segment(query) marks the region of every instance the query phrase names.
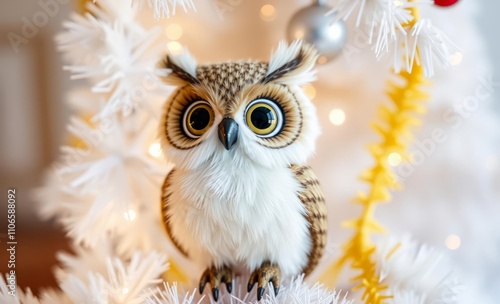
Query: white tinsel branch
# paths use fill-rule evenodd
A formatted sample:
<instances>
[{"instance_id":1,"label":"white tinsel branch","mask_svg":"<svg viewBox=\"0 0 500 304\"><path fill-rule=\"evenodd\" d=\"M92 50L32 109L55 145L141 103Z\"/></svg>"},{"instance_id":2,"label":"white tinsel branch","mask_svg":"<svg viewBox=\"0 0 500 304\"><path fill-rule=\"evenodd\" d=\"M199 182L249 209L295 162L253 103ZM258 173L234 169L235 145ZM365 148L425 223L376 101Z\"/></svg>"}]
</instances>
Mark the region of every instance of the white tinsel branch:
<instances>
[{"instance_id":1,"label":"white tinsel branch","mask_svg":"<svg viewBox=\"0 0 500 304\"><path fill-rule=\"evenodd\" d=\"M156 65L162 53L159 41L161 30L158 26L147 30L138 23L134 21L135 11L131 6L127 7L122 4L115 4L109 0L99 0L99 7L89 3L89 9L93 13L88 13L83 16L75 14L71 19L63 24L65 31L55 37L59 47L69 62L64 68L72 73L72 79L88 79L91 84L91 91L97 94L95 100L105 99L95 117L102 119L121 112L129 115L137 107L151 108L151 96L158 91L165 91L166 87L156 74ZM90 100L86 102L97 102Z\"/></svg>"},{"instance_id":2,"label":"white tinsel branch","mask_svg":"<svg viewBox=\"0 0 500 304\"><path fill-rule=\"evenodd\" d=\"M182 7L184 11L187 11L188 9L195 10L195 6L191 0L131 0L134 5L136 2L139 2L139 7L142 7L143 3L146 2L148 6L153 8L155 18L167 18L176 13L176 7L178 6Z\"/></svg>"},{"instance_id":3,"label":"white tinsel branch","mask_svg":"<svg viewBox=\"0 0 500 304\"><path fill-rule=\"evenodd\" d=\"M420 246L417 242L407 236L398 238L393 237L379 242L376 253L378 271L380 278L380 282L388 287L387 293L394 297L387 301L390 304L409 303L407 304L433 303L450 304L458 303L458 298L460 290L460 286L457 282L452 270L450 261L440 252L434 249L424 245Z\"/></svg>"},{"instance_id":4,"label":"white tinsel branch","mask_svg":"<svg viewBox=\"0 0 500 304\"><path fill-rule=\"evenodd\" d=\"M407 72L411 72L413 61L422 65L425 74L428 78L434 75L436 66L448 67L451 59L450 49L455 47L445 34L433 26L428 19L423 19L415 23L413 27L404 26L414 19L410 12L411 8L433 3L427 0L418 1L400 0L339 0L332 11L337 12L339 18L346 20L354 16L356 20L356 26L368 34L368 43L372 46L378 60L387 55L393 59L394 70L400 72L403 60Z\"/></svg>"},{"instance_id":5,"label":"white tinsel branch","mask_svg":"<svg viewBox=\"0 0 500 304\"><path fill-rule=\"evenodd\" d=\"M107 233L112 233L116 236L129 235L132 229L140 229L135 223L139 223L151 233L145 236L140 234L135 237L123 238L119 252L125 256L138 248L145 250L158 249L157 245L161 243L156 240L161 233L159 215L155 212L159 206L159 200L161 183L168 170L168 166L161 156L161 150L151 152L157 153L152 155L150 150L154 145L158 122L145 115L136 114L123 121L115 119L92 125L78 118L73 118L69 127L71 134L81 142L78 146L67 146L62 149L63 155L53 166L53 170L46 183L45 187L37 191L37 197L41 204L41 214L46 218L56 218L64 227L70 237L77 243L81 242L89 246L94 246Z\"/></svg>"},{"instance_id":6,"label":"white tinsel branch","mask_svg":"<svg viewBox=\"0 0 500 304\"><path fill-rule=\"evenodd\" d=\"M257 302L255 291L248 293L246 284L248 277L236 277L232 294L228 293L222 288L219 303L242 303L281 304L297 303L312 304L350 304L354 302L347 299L347 294L343 294L334 290L328 290L322 285L318 283L311 286L304 282L304 276L302 275L292 279L285 280L280 288L278 296L275 296L273 292L267 292L261 301ZM185 304L200 303L206 303L217 304L210 295L199 295L196 289L189 292L179 292L177 284L172 284L164 283L162 288L157 287L155 290L149 290L149 295L146 299L147 304L176 304L181 303ZM267 289L272 290L272 285L270 284Z\"/></svg>"},{"instance_id":7,"label":"white tinsel branch","mask_svg":"<svg viewBox=\"0 0 500 304\"><path fill-rule=\"evenodd\" d=\"M458 47L454 45L452 41L441 31L432 25L431 21L428 18L417 21L411 30L410 43L412 48L409 54L410 62L415 62L422 65L425 76L430 77L435 73L435 61L436 59L438 64L444 67L450 67L451 52L450 48L454 48L456 50Z\"/></svg>"},{"instance_id":8,"label":"white tinsel branch","mask_svg":"<svg viewBox=\"0 0 500 304\"><path fill-rule=\"evenodd\" d=\"M73 275L70 276L60 284L61 288L73 303L109 303L138 304L144 302L146 295L143 290L152 286L159 282L159 278L164 271L168 269L165 256L159 254L155 252L151 252L147 254L142 254L135 252L129 262L116 258L106 260L107 269L107 273L103 274L101 273L89 272L87 279L83 280Z\"/></svg>"},{"instance_id":9,"label":"white tinsel branch","mask_svg":"<svg viewBox=\"0 0 500 304\"><path fill-rule=\"evenodd\" d=\"M40 297L36 297L29 288L22 290L20 286L10 284L12 283L10 279L6 273L5 278L0 274L0 303L5 304L63 304L70 303L67 297L63 293L50 289L42 291ZM15 288L15 293L11 288Z\"/></svg>"}]
</instances>

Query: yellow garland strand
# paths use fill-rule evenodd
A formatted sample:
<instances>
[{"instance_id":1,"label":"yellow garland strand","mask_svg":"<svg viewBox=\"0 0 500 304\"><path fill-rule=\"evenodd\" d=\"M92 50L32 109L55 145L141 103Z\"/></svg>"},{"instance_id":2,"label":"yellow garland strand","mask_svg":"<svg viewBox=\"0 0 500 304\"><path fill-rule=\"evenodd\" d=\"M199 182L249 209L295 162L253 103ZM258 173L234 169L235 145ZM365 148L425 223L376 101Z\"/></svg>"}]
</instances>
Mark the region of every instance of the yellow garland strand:
<instances>
[{"instance_id":1,"label":"yellow garland strand","mask_svg":"<svg viewBox=\"0 0 500 304\"><path fill-rule=\"evenodd\" d=\"M372 127L381 137L380 143L369 145L369 150L375 161L375 165L363 172L360 178L369 185L368 193L359 193L355 202L361 204L363 209L360 217L344 224L345 226L355 230L354 235L343 246L344 253L339 260L328 268L321 277L321 281L328 285L332 285L343 268L349 261L352 269L360 271L359 275L352 279L357 284L352 290L363 290L362 299L365 303L374 304L382 304L391 296L383 293L388 287L380 281L373 255L376 249L370 238L370 234L384 232L384 228L375 220L374 215L375 205L386 202L391 200L390 191L401 188L388 162L389 154L398 153L402 159L407 160L408 156L406 143L411 140L411 127L421 124L418 115L426 111L422 104L429 99L428 94L422 91L421 87L430 83L424 77L423 70L420 65L414 64L412 73L404 72L398 76L404 80L404 85L398 85L392 81L388 83L389 89L387 94L392 104L392 108L382 104L379 109L379 117L383 123L373 123ZM414 19L407 26L412 27L419 17L418 8L411 8Z\"/></svg>"}]
</instances>

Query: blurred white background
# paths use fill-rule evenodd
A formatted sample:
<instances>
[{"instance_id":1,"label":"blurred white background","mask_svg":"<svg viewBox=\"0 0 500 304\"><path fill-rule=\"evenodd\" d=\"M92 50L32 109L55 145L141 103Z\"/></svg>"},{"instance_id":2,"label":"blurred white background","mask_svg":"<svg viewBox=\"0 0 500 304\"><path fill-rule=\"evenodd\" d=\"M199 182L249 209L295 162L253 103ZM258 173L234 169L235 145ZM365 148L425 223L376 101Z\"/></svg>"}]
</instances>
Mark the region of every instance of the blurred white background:
<instances>
[{"instance_id":1,"label":"blurred white background","mask_svg":"<svg viewBox=\"0 0 500 304\"><path fill-rule=\"evenodd\" d=\"M59 0L52 16L46 20L37 15L41 8L39 4L53 2L57 0L2 0L0 12L0 142L0 191L5 194L8 187L18 188L18 226L27 236L40 234L40 226L48 226L36 218L36 208L30 198L30 189L41 184L43 173L57 157L60 145L68 142L65 127L70 114L64 99L72 83L69 79L69 73L62 70L63 63L56 49L53 39L55 34L61 30L61 24L79 4L76 0L72 1ZM477 16L477 23L483 36L495 80L500 81L500 1L490 0L459 0L478 2L480 7L480 12ZM15 52L11 42L14 36L10 33L21 35L22 31L31 31L26 27L27 21L40 23L29 34L33 37L18 43L19 53ZM284 37L286 20L281 18L274 23L260 23L256 31L282 31ZM257 52L264 55L269 53L269 37L261 37L264 47ZM258 1L259 5L270 3L283 7L290 0ZM297 9L310 3L312 1L296 0L291 2ZM189 12L189 17L203 19L203 9L196 12ZM211 56L204 56L201 49L194 49L194 53L203 61ZM500 112L500 93L496 90L496 109ZM244 49L245 43L232 53L246 55ZM6 227L6 217L0 216L0 227ZM224 22L238 22L235 18L228 17ZM196 4L209 0L192 0ZM255 35L252 41L258 41L259 37ZM199 39L211 39L208 35ZM462 20L449 20L458 23ZM243 24L234 28L243 28ZM207 5L197 5L202 8Z\"/></svg>"}]
</instances>

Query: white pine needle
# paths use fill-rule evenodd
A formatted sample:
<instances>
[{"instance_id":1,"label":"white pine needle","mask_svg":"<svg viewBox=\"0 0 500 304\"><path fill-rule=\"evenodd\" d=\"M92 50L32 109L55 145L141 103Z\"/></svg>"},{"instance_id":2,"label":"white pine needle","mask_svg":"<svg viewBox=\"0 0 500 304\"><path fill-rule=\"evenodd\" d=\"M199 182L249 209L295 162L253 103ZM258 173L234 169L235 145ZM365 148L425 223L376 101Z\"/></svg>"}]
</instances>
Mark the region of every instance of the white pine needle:
<instances>
[{"instance_id":1,"label":"white pine needle","mask_svg":"<svg viewBox=\"0 0 500 304\"><path fill-rule=\"evenodd\" d=\"M378 271L382 284L389 286L388 293L394 297L388 300L388 303L393 304L403 303L416 304L435 303L448 304L457 303L460 286L459 286L450 266L450 261L441 253L436 250L426 246L420 246L408 237L392 238L382 242L378 245L377 258Z\"/></svg>"},{"instance_id":2,"label":"white pine needle","mask_svg":"<svg viewBox=\"0 0 500 304\"><path fill-rule=\"evenodd\" d=\"M16 290L15 295L9 294L10 290L7 281L8 283L7 275L5 275L6 279L5 281L3 275L0 275L0 303L5 304L64 304L69 303L67 297L63 294L59 292L52 290L44 290L39 298L33 295L32 291L27 287L24 291L20 287L16 285Z\"/></svg>"},{"instance_id":3,"label":"white pine needle","mask_svg":"<svg viewBox=\"0 0 500 304\"><path fill-rule=\"evenodd\" d=\"M95 117L101 119L117 113L130 113L136 108L142 106L149 107L150 97L158 90L164 90L165 86L155 73L155 67L162 53L159 41L161 30L158 26L147 30L134 20L134 8L124 6L123 1L100 0L98 7L90 3L89 8L92 14L88 13L83 16L74 14L70 20L64 23L64 31L55 38L59 48L64 54L69 63L64 68L72 73L71 79L88 79L92 87L91 91L99 95L87 102L94 102L104 96L106 102L100 105L101 109ZM152 81L156 84L152 89L149 85Z\"/></svg>"},{"instance_id":4,"label":"white pine needle","mask_svg":"<svg viewBox=\"0 0 500 304\"><path fill-rule=\"evenodd\" d=\"M395 39L395 30L404 31L403 25L413 19L408 9L417 3L406 0L341 0L333 7L333 11L337 12L339 18L346 20L357 12L356 19L356 26L368 31L369 43L376 41L377 49L383 49L389 39Z\"/></svg>"},{"instance_id":5,"label":"white pine needle","mask_svg":"<svg viewBox=\"0 0 500 304\"><path fill-rule=\"evenodd\" d=\"M135 304L144 303L146 295L143 290L151 287L157 283L162 273L167 270L166 257L155 252L151 252L147 254L141 254L137 252L132 255L130 260L126 262L118 258L110 258L106 259L107 269L106 273L89 272L87 280L83 280L73 275L68 276L60 285L61 288L73 303L86 303Z\"/></svg>"},{"instance_id":6,"label":"white pine needle","mask_svg":"<svg viewBox=\"0 0 500 304\"><path fill-rule=\"evenodd\" d=\"M155 141L158 123L145 115L132 115L126 121L110 120L93 127L79 118L73 118L69 126L71 134L85 142L81 147L63 147L63 156L54 166L53 174L47 180L45 188L38 191L38 199L41 203L41 212L46 218L55 217L62 223L68 233L77 243L82 242L89 246L94 246L107 233L124 234L137 216L142 216L138 211L145 208L156 210L150 203L157 201L160 194L161 183L168 169L167 163L159 156L149 155L148 150ZM152 240L143 243L146 249L151 249ZM131 244L125 248L137 248L138 244Z\"/></svg>"},{"instance_id":7,"label":"white pine needle","mask_svg":"<svg viewBox=\"0 0 500 304\"><path fill-rule=\"evenodd\" d=\"M368 43L372 44L377 60L387 55L392 58L395 71L399 72L405 67L407 71L411 72L413 63L421 64L426 77L431 77L435 74L435 66L450 67L450 48L457 48L443 32L433 26L428 18L420 20L411 28L403 26L413 19L409 9L414 7L428 4L432 2L427 0L417 2L405 0L340 0L334 7L332 11L336 11L339 17L345 19L356 16L356 26L365 31L368 36Z\"/></svg>"},{"instance_id":8,"label":"white pine needle","mask_svg":"<svg viewBox=\"0 0 500 304\"><path fill-rule=\"evenodd\" d=\"M155 18L167 18L175 14L177 6L181 6L185 12L189 9L196 10L192 0L137 0L139 3L139 7L142 7L143 3L146 2L148 6L153 8ZM132 4L135 5L136 0L132 0Z\"/></svg>"},{"instance_id":9,"label":"white pine needle","mask_svg":"<svg viewBox=\"0 0 500 304\"><path fill-rule=\"evenodd\" d=\"M74 255L66 252L57 252L57 259L59 262L59 266L54 270L57 280L61 282L66 280L71 274L82 280L86 280L89 272L100 273L105 273L106 269L106 258L113 255L112 242L109 238L102 237L93 248L87 248L80 245L72 244L71 251L75 253Z\"/></svg>"},{"instance_id":10,"label":"white pine needle","mask_svg":"<svg viewBox=\"0 0 500 304\"><path fill-rule=\"evenodd\" d=\"M329 290L319 283L310 286L304 282L302 275L290 280L285 280L280 288L278 296L274 296L274 292L270 292L273 288L270 283L261 302L257 302L255 289L248 294L246 284L248 277L244 276L234 278L234 286L232 294L227 293L224 288L220 288L220 294L219 303L227 303L242 304L246 303L279 304L300 303L309 304L350 304L354 302L347 299L347 294L342 295L340 292ZM147 304L174 304L181 303L185 304L198 303L208 303L215 304L211 296L205 295L200 296L196 289L189 292L179 292L176 284L171 285L164 283L163 289L157 288L154 290L149 290L149 295L146 299Z\"/></svg>"},{"instance_id":11,"label":"white pine needle","mask_svg":"<svg viewBox=\"0 0 500 304\"><path fill-rule=\"evenodd\" d=\"M170 283L164 282L163 285L163 290L156 286L156 289L150 289L145 292L146 296L145 301L149 304L183 304L202 303L205 297L203 296L195 302L195 296L198 294L196 289L191 292L187 292L182 297L179 293L177 284L175 281L171 286Z\"/></svg>"},{"instance_id":12,"label":"white pine needle","mask_svg":"<svg viewBox=\"0 0 500 304\"><path fill-rule=\"evenodd\" d=\"M432 25L431 21L428 19L422 19L417 22L412 29L410 38L411 52L407 55L411 58L409 62L415 62L422 65L426 77L434 76L436 63L444 67L450 66L451 51L452 47L455 50L459 48L441 31Z\"/></svg>"}]
</instances>

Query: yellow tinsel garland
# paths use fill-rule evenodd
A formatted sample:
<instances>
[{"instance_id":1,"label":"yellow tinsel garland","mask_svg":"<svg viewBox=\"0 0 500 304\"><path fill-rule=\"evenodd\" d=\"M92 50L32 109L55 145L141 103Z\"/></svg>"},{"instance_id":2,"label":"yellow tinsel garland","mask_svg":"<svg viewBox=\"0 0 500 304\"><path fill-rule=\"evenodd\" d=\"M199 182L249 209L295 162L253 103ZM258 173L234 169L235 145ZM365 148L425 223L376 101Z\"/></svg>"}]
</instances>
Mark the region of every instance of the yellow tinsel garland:
<instances>
[{"instance_id":1,"label":"yellow tinsel garland","mask_svg":"<svg viewBox=\"0 0 500 304\"><path fill-rule=\"evenodd\" d=\"M429 98L428 94L422 91L422 86L429 84L424 75L422 67L414 62L412 72L403 72L398 76L404 80L404 85L399 85L394 82L389 82L388 96L393 106L381 105L379 109L379 115L382 123L373 123L374 130L381 135L381 142L369 146L369 150L375 161L374 165L362 173L361 179L369 184L369 190L365 193L359 193L354 201L362 206L362 212L359 218L348 222L344 225L355 230L354 235L343 245L343 254L339 260L328 268L321 278L322 282L328 285L332 285L343 268L349 261L351 268L359 271L359 275L352 279L357 284L353 290L363 290L362 299L365 303L374 304L380 304L392 296L384 292L388 287L381 282L373 255L377 249L370 239L372 233L383 232L384 228L374 219L374 211L377 204L387 202L391 199L390 191L400 187L395 175L388 162L389 155L393 153L399 154L403 160L408 160L407 144L411 139L411 127L420 124L419 115L426 111L423 105ZM411 28L418 19L418 9L413 7L412 12L414 19L407 26ZM398 249L396 245L391 252L392 253Z\"/></svg>"}]
</instances>

